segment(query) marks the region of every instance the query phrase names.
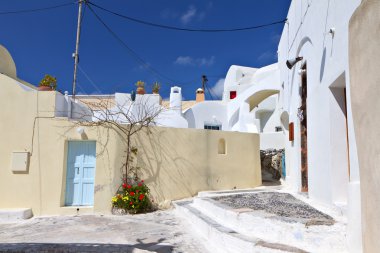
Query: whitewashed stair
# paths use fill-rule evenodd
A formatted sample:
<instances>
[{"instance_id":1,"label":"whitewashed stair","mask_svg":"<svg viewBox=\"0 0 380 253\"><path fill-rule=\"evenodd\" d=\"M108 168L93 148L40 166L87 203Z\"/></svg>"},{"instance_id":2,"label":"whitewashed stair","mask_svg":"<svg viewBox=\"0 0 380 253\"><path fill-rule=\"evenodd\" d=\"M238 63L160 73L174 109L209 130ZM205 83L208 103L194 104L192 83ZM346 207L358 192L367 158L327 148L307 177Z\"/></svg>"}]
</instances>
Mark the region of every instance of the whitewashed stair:
<instances>
[{"instance_id":1,"label":"whitewashed stair","mask_svg":"<svg viewBox=\"0 0 380 253\"><path fill-rule=\"evenodd\" d=\"M222 225L203 213L193 206L193 201L176 201L174 204L177 215L185 219L192 224L193 228L202 236L207 240L208 245L210 252L233 253L248 253L252 252L256 253L283 252L308 252L298 248L283 244L267 242L253 236L248 236L238 232L235 230Z\"/></svg>"},{"instance_id":2,"label":"whitewashed stair","mask_svg":"<svg viewBox=\"0 0 380 253\"><path fill-rule=\"evenodd\" d=\"M13 208L11 209L0 209L0 221L11 221L28 219L32 217L33 216L32 209L30 208Z\"/></svg>"},{"instance_id":3,"label":"whitewashed stair","mask_svg":"<svg viewBox=\"0 0 380 253\"><path fill-rule=\"evenodd\" d=\"M345 228L340 224L335 224L332 226L306 226L302 223L298 222L291 222L273 217L268 217L268 214L261 214L250 209L234 209L221 204L201 192L198 197L193 198L193 200L181 201L174 202L177 214L185 219L192 224L195 229L208 241L210 247L216 252L307 252L346 252L346 244L345 237L341 235Z\"/></svg>"}]
</instances>

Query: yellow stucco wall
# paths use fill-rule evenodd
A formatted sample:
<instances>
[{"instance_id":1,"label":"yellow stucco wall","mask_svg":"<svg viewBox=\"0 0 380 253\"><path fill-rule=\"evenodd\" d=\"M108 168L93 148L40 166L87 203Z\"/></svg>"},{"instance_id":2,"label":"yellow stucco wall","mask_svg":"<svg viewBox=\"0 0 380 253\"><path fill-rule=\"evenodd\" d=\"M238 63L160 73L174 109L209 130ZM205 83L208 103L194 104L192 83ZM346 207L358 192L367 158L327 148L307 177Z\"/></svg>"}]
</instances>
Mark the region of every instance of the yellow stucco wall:
<instances>
[{"instance_id":1,"label":"yellow stucco wall","mask_svg":"<svg viewBox=\"0 0 380 253\"><path fill-rule=\"evenodd\" d=\"M111 210L110 199L120 185L122 172L121 168L125 157L123 140L116 133L100 127L96 128L84 127L86 136L80 136L76 130L78 126L66 118L54 118L55 100L55 92L24 91L13 79L0 74L0 100L4 102L0 113L1 122L0 127L0 208L32 208L34 215L61 214L75 214L77 207L64 207L66 171L67 147L68 140L95 140L97 156L96 165L94 207L80 207L80 213L86 212L107 213ZM153 127L151 133L141 132L134 139L139 149L137 164L142 167L142 177L150 187L152 196L157 202L185 198L195 195L199 191L254 187L261 184L261 177L259 147L259 135L244 133ZM13 151L26 151L31 153L28 173L16 173L11 171L11 160ZM227 154L218 154L218 143L221 138L225 138Z\"/></svg>"},{"instance_id":2,"label":"yellow stucco wall","mask_svg":"<svg viewBox=\"0 0 380 253\"><path fill-rule=\"evenodd\" d=\"M380 206L380 197L379 193L380 185L380 132L379 128L380 124L380 74L379 70L380 62L380 51L379 47L380 35L380 0L364 0L351 18L349 30L350 34L349 41L350 77L352 108L354 124L360 169L360 178L362 213L363 252L379 252L380 244L380 218L379 214Z\"/></svg>"}]
</instances>

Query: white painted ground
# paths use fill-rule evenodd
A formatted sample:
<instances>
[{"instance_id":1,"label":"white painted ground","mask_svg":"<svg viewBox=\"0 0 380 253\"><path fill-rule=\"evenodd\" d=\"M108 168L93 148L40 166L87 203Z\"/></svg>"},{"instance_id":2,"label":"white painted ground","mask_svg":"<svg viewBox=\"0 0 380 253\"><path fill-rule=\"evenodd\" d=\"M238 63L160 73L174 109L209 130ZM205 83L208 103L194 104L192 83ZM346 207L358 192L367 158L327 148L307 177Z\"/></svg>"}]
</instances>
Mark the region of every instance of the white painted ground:
<instances>
[{"instance_id":1,"label":"white painted ground","mask_svg":"<svg viewBox=\"0 0 380 253\"><path fill-rule=\"evenodd\" d=\"M5 243L63 243L67 244L82 243L97 245L111 244L119 247L128 246L134 250L126 252L155 252L166 253L170 252L201 253L212 252L207 241L198 234L188 221L183 220L174 214L174 209L159 211L148 214L119 216L113 215L102 216L98 215L63 216L47 216L15 221L0 221L0 252ZM329 235L327 248L333 249L333 252L346 252L346 217L339 208L335 209L310 200L306 196L294 194L294 196L333 217L337 222L334 226L315 226L308 228L323 237ZM274 233L270 225L261 229L255 229L255 237L268 240L268 234ZM289 192L287 187L261 187L254 189L248 189L244 191L254 191L260 189L275 189L280 192ZM311 242L307 247L301 247L311 252L321 252L322 247L315 248ZM204 192L199 195L214 195L218 192ZM236 194L239 190L223 193L222 195ZM288 231L289 236L297 231L291 227ZM269 249L265 252L281 252ZM296 246L287 241L288 246ZM101 248L94 252L102 252ZM294 223L292 227L298 227Z\"/></svg>"},{"instance_id":2,"label":"white painted ground","mask_svg":"<svg viewBox=\"0 0 380 253\"><path fill-rule=\"evenodd\" d=\"M100 244L123 244L131 246L135 249L133 252L180 252L199 253L208 252L203 240L194 235L187 225L181 221L173 214L173 210L167 210L148 214L121 216L106 216L92 215L70 216L51 216L34 218L27 220L0 223L0 252L2 243L77 243Z\"/></svg>"}]
</instances>

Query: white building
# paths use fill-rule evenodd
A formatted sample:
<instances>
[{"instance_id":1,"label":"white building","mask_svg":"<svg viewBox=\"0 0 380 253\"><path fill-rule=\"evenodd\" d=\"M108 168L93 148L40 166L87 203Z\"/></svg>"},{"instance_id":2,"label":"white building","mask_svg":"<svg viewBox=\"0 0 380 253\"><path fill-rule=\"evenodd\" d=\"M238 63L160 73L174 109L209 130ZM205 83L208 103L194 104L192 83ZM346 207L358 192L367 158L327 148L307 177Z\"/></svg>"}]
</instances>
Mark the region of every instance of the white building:
<instances>
[{"instance_id":1,"label":"white building","mask_svg":"<svg viewBox=\"0 0 380 253\"><path fill-rule=\"evenodd\" d=\"M106 110L112 112L111 114L116 115L121 112L117 119L120 123L126 123L125 114L142 116L147 113L142 110L157 111L161 111L155 121L158 126L181 128L190 128L214 130L260 133L261 140L260 144L262 149L275 148L284 148L284 136L279 115L280 107L278 94L281 88L280 81L280 72L277 64L273 64L259 69L234 65L230 67L225 79L223 96L222 100L216 101L206 101L202 89L196 89L196 102L188 108L182 108L182 95L181 88L176 86L171 88L169 104L165 106L162 104L161 97L157 94L136 95L133 102L131 94L121 93L115 93L115 95L102 96L77 96L78 99L89 104L93 103L97 104L101 101L106 101L107 104L98 110L94 108L94 120L102 119L107 115L101 115Z\"/></svg>"},{"instance_id":2,"label":"white building","mask_svg":"<svg viewBox=\"0 0 380 253\"><path fill-rule=\"evenodd\" d=\"M348 237L349 249L353 252L361 251L360 204L360 182L356 143L353 127L349 81L348 35L349 21L356 8L360 4L360 0L342 1L344 0L332 1L325 0L319 1L306 1L296 0L291 3L288 15L288 20L284 28L278 49L279 63L282 88L280 94L280 99L282 107L281 118L285 129L291 140L287 139L285 143L286 153L287 182L296 191L308 192L309 198L341 209L343 213L348 213Z\"/></svg>"},{"instance_id":3,"label":"white building","mask_svg":"<svg viewBox=\"0 0 380 253\"><path fill-rule=\"evenodd\" d=\"M360 187L359 168L355 136L353 126L349 80L348 35L349 21L354 11L360 5L360 0L346 1L331 1L293 0L289 10L288 20L284 28L278 48L278 63L258 69L238 66L231 66L226 76L222 101L207 101L198 103L184 112L184 117L188 122L189 127L197 128L218 129L226 131L261 132L261 149L286 147L286 183L296 192L307 192L309 198L339 210L348 217L348 248L353 252L361 251L361 234Z\"/></svg>"},{"instance_id":4,"label":"white building","mask_svg":"<svg viewBox=\"0 0 380 253\"><path fill-rule=\"evenodd\" d=\"M190 128L209 129L228 131L236 131L243 132L260 133L262 149L273 148L284 148L284 135L279 116L279 105L278 94L281 87L280 78L280 74L277 63L259 69L234 65L230 67L225 79L223 97L221 101L204 101L198 103L184 112L184 116L188 122Z\"/></svg>"},{"instance_id":5,"label":"white building","mask_svg":"<svg viewBox=\"0 0 380 253\"><path fill-rule=\"evenodd\" d=\"M339 209L348 216L348 242L352 251L361 251L361 239L360 206L360 187L359 168L356 143L353 127L349 81L348 37L349 21L354 11L360 5L360 0L345 1L341 0L331 1L293 0L291 5L278 48L278 64L270 65L259 69L232 65L225 78L223 97L221 101L200 101L182 113L180 107L180 88L174 87L179 93L171 95L169 112L163 125L178 127L261 133L261 149L286 147L286 182L294 191L307 192L309 198Z\"/></svg>"}]
</instances>

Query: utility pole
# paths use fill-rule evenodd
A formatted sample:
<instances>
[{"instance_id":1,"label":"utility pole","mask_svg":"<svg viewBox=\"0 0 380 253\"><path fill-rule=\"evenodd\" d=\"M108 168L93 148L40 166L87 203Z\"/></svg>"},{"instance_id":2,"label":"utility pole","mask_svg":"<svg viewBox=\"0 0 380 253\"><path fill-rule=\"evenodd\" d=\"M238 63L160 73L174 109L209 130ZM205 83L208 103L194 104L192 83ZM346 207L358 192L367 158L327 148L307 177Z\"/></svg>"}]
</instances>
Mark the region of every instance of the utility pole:
<instances>
[{"instance_id":1,"label":"utility pole","mask_svg":"<svg viewBox=\"0 0 380 253\"><path fill-rule=\"evenodd\" d=\"M82 9L83 2L85 2L85 0L79 0L78 3L79 3L78 18L77 31L76 42L75 53L73 53L74 63L74 73L73 78L72 97L75 102L76 87L77 71L77 67L79 60L79 53L78 55L79 49L80 34L81 28Z\"/></svg>"},{"instance_id":2,"label":"utility pole","mask_svg":"<svg viewBox=\"0 0 380 253\"><path fill-rule=\"evenodd\" d=\"M205 86L208 81L208 80L206 75L202 75L202 87L204 94L205 92Z\"/></svg>"}]
</instances>

